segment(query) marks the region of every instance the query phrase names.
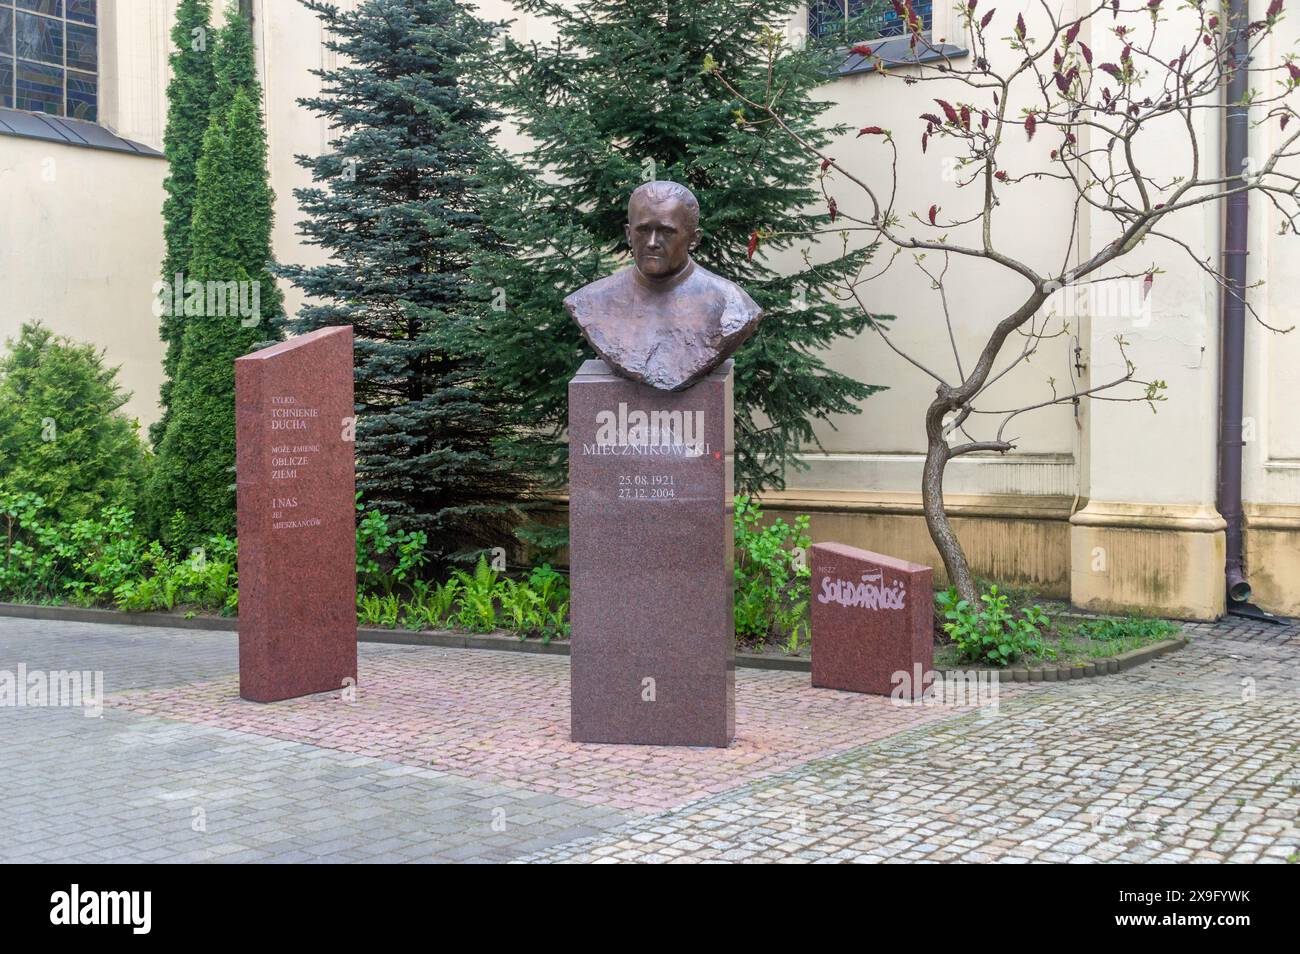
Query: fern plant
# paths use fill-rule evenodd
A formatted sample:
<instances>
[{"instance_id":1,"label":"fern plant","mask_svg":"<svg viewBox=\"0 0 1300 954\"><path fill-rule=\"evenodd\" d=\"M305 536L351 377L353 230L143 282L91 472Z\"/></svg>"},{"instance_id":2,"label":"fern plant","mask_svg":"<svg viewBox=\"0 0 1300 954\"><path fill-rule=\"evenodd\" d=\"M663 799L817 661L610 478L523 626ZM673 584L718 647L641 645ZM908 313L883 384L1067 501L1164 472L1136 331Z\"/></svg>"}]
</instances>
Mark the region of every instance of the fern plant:
<instances>
[{"instance_id":1,"label":"fern plant","mask_svg":"<svg viewBox=\"0 0 1300 954\"><path fill-rule=\"evenodd\" d=\"M453 578L458 584L459 591L455 605L455 619L458 626L476 632L486 632L496 628L496 600L498 596L498 585L499 573L490 567L485 556L481 556L472 574L462 570L453 570Z\"/></svg>"}]
</instances>

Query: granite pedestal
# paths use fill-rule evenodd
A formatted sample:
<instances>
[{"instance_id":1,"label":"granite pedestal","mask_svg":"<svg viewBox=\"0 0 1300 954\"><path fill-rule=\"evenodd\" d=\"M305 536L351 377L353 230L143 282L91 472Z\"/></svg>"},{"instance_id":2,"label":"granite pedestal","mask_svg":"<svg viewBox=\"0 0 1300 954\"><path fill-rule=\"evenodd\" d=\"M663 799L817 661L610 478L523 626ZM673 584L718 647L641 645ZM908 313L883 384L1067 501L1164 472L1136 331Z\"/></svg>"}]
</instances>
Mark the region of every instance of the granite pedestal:
<instances>
[{"instance_id":1,"label":"granite pedestal","mask_svg":"<svg viewBox=\"0 0 1300 954\"><path fill-rule=\"evenodd\" d=\"M810 550L812 686L887 695L920 700L933 672L933 597L931 568L841 544L819 542Z\"/></svg>"},{"instance_id":2,"label":"granite pedestal","mask_svg":"<svg viewBox=\"0 0 1300 954\"><path fill-rule=\"evenodd\" d=\"M588 360L569 384L572 739L581 742L727 746L734 736L732 360L683 392L667 392L614 375L604 361Z\"/></svg>"},{"instance_id":3,"label":"granite pedestal","mask_svg":"<svg viewBox=\"0 0 1300 954\"><path fill-rule=\"evenodd\" d=\"M239 560L239 653L241 698L266 703L356 684L357 644L355 548L355 479L352 328L346 326L323 329L236 359L237 489Z\"/></svg>"}]
</instances>

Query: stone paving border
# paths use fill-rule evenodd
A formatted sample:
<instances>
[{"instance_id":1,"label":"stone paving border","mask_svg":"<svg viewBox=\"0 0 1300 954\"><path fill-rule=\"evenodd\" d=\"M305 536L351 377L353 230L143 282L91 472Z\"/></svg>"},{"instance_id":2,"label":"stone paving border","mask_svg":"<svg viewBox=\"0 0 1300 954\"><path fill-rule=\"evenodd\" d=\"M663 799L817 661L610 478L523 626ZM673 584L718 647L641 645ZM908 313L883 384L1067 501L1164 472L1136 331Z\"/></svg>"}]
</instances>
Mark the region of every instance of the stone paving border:
<instances>
[{"instance_id":1,"label":"stone paving border","mask_svg":"<svg viewBox=\"0 0 1300 954\"><path fill-rule=\"evenodd\" d=\"M8 603L0 602L0 617L158 627L237 632L238 619L208 616L186 617L167 613L130 613L109 609ZM959 669L937 669L938 678L959 673L990 671L999 673L1009 682L1060 682L1119 673L1168 652L1180 649L1188 643L1186 637L1177 637L1093 662L1025 667L998 667L976 666ZM359 642L449 648L478 649L569 656L568 642L543 643L539 640L522 640L504 633L477 634L454 631L418 631L358 627ZM782 671L809 672L812 664L809 658L738 652L735 665L745 668Z\"/></svg>"}]
</instances>

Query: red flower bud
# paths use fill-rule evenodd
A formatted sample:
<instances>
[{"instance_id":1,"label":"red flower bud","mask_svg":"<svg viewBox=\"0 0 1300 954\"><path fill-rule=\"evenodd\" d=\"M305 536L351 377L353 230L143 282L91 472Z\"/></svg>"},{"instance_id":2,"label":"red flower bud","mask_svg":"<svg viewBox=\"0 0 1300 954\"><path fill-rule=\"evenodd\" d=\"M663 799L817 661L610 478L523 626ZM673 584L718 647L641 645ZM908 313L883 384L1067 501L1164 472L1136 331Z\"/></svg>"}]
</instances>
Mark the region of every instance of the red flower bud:
<instances>
[{"instance_id":1,"label":"red flower bud","mask_svg":"<svg viewBox=\"0 0 1300 954\"><path fill-rule=\"evenodd\" d=\"M939 209L936 205L932 205L929 209L928 215L931 226L936 224L936 219Z\"/></svg>"},{"instance_id":2,"label":"red flower bud","mask_svg":"<svg viewBox=\"0 0 1300 954\"><path fill-rule=\"evenodd\" d=\"M859 138L864 135L881 135L885 134L885 130L878 126L870 126L861 128L858 134Z\"/></svg>"},{"instance_id":3,"label":"red flower bud","mask_svg":"<svg viewBox=\"0 0 1300 954\"><path fill-rule=\"evenodd\" d=\"M959 118L957 112L951 104L944 100L936 99L935 101L941 108L948 121L954 125L959 122Z\"/></svg>"},{"instance_id":4,"label":"red flower bud","mask_svg":"<svg viewBox=\"0 0 1300 954\"><path fill-rule=\"evenodd\" d=\"M986 28L991 21L996 11L996 7L988 11L981 19L980 24L981 29Z\"/></svg>"},{"instance_id":5,"label":"red flower bud","mask_svg":"<svg viewBox=\"0 0 1300 954\"><path fill-rule=\"evenodd\" d=\"M1036 129L1036 119L1034 113L1030 112L1025 119L1024 126L1029 140L1032 140L1034 134Z\"/></svg>"}]
</instances>

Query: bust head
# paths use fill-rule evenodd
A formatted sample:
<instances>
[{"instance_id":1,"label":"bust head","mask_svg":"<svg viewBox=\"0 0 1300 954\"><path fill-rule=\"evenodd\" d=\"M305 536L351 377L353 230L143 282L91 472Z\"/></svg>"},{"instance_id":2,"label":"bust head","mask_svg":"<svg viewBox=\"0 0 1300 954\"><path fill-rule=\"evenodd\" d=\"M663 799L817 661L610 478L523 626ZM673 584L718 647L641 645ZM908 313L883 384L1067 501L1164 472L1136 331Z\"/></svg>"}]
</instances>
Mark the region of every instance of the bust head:
<instances>
[{"instance_id":1,"label":"bust head","mask_svg":"<svg viewBox=\"0 0 1300 954\"><path fill-rule=\"evenodd\" d=\"M652 181L639 186L629 199L626 234L638 271L652 283L667 280L678 274L690 264L690 254L698 245L702 234L699 225L700 208L695 196L684 186L670 181Z\"/></svg>"},{"instance_id":2,"label":"bust head","mask_svg":"<svg viewBox=\"0 0 1300 954\"><path fill-rule=\"evenodd\" d=\"M674 182L656 181L643 184L634 191L628 203L626 235L636 262L567 295L563 305L594 351L619 375L660 390L681 391L710 374L750 337L762 316L762 310L740 287L692 261L691 253L701 239L699 203L689 189Z\"/></svg>"}]
</instances>

